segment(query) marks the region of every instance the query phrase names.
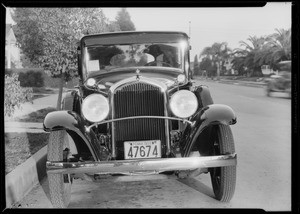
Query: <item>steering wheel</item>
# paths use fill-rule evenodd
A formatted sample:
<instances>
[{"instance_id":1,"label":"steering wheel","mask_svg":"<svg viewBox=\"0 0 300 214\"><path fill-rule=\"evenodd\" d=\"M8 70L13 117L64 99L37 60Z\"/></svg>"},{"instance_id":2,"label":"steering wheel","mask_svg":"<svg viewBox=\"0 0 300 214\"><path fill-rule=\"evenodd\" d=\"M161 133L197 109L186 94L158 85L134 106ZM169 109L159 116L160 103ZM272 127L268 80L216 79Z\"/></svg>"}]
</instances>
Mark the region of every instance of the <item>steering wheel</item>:
<instances>
[{"instance_id":1,"label":"steering wheel","mask_svg":"<svg viewBox=\"0 0 300 214\"><path fill-rule=\"evenodd\" d=\"M157 66L158 62L156 61L152 61L152 62L147 63L143 66ZM168 67L172 67L169 63L163 62L159 62L163 65L161 66Z\"/></svg>"}]
</instances>

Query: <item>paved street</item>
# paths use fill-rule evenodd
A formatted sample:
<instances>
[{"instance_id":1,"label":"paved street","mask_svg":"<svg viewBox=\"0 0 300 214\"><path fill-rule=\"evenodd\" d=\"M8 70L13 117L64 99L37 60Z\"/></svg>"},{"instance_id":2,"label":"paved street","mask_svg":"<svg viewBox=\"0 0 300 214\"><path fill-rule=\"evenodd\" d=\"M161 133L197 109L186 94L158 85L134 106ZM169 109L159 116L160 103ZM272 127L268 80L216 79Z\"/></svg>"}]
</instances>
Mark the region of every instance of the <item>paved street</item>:
<instances>
[{"instance_id":1,"label":"paved street","mask_svg":"<svg viewBox=\"0 0 300 214\"><path fill-rule=\"evenodd\" d=\"M202 84L209 86L215 103L226 104L232 107L237 114L238 122L232 126L238 158L237 175L237 183L235 195L230 203L223 203L216 201L213 197L209 175L201 175L196 179L181 180L156 180L150 181L116 182L106 180L96 183L85 181L75 180L72 189L72 196L69 208L194 208L259 208L267 210L291 210L291 100L286 98L284 94L273 94L273 97L266 97L263 88L259 88L237 85L223 84L210 81L203 81ZM20 202L20 207L41 208L52 207L48 199L49 195L48 182L46 177L41 184L37 186Z\"/></svg>"}]
</instances>

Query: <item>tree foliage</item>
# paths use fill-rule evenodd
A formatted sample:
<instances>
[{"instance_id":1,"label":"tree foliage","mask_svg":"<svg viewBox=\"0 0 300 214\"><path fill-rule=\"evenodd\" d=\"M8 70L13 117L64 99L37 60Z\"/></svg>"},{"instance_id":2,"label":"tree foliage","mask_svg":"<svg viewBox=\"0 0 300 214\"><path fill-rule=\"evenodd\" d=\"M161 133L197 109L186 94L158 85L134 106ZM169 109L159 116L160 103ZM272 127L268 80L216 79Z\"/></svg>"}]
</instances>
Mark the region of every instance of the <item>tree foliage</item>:
<instances>
[{"instance_id":1,"label":"tree foliage","mask_svg":"<svg viewBox=\"0 0 300 214\"><path fill-rule=\"evenodd\" d=\"M270 65L271 69L277 70L280 68L279 63L280 61L291 60L291 29L286 30L282 29L275 29L276 32L270 35L266 36L256 37L258 36L249 36L246 42L244 41L240 41L240 48L237 48L232 51L228 48L226 43L215 43L211 46L204 48L200 54L204 58L200 64L200 70L206 70L209 66L209 59L214 65L218 65L221 71L226 60L230 59L232 64L232 68L238 71L241 75L245 74L249 75L262 76L261 65Z\"/></svg>"},{"instance_id":2,"label":"tree foliage","mask_svg":"<svg viewBox=\"0 0 300 214\"><path fill-rule=\"evenodd\" d=\"M216 65L214 63L210 58L209 56L202 58L201 63L200 61L199 66L200 70L205 71L203 70L207 71L207 73L209 77L214 76L216 75L217 69Z\"/></svg>"},{"instance_id":3,"label":"tree foliage","mask_svg":"<svg viewBox=\"0 0 300 214\"><path fill-rule=\"evenodd\" d=\"M226 42L217 43L217 42L212 45L213 46L205 47L204 49L201 53L200 56L204 56L205 57L205 61L202 62L204 62L210 60L213 65L206 66L207 68L203 70L211 70L211 74L216 66L217 70L217 74L219 77L220 72L222 69L226 60L230 57L230 53L231 49L228 46Z\"/></svg>"},{"instance_id":4,"label":"tree foliage","mask_svg":"<svg viewBox=\"0 0 300 214\"><path fill-rule=\"evenodd\" d=\"M12 16L14 20L17 24L13 26L14 34L15 32L16 39L27 59L31 61L36 61L38 56L42 55L43 53L43 39L45 35L41 34L39 29L38 26L38 18L35 14L35 8L16 8Z\"/></svg>"},{"instance_id":5,"label":"tree foliage","mask_svg":"<svg viewBox=\"0 0 300 214\"><path fill-rule=\"evenodd\" d=\"M234 58L233 62L233 66L241 71L244 70L241 68L248 68L248 75L253 75L257 76L262 75L261 66L264 65L270 65L271 68L277 70L279 69L279 62L286 60L291 60L291 29L286 30L282 29L276 29L276 33L268 36L262 37L251 36L247 39L249 43L242 41L240 42L241 48L235 49L233 54Z\"/></svg>"},{"instance_id":6,"label":"tree foliage","mask_svg":"<svg viewBox=\"0 0 300 214\"><path fill-rule=\"evenodd\" d=\"M7 116L12 116L16 108L20 108L22 103L29 101L32 101L32 88L23 88L20 86L20 82L18 80L18 75L14 73L11 75L6 75L5 73L5 88L4 109L4 115Z\"/></svg>"},{"instance_id":7,"label":"tree foliage","mask_svg":"<svg viewBox=\"0 0 300 214\"><path fill-rule=\"evenodd\" d=\"M262 53L262 57L265 62L265 63L270 64L272 68L273 67L278 68L278 64L280 61L291 60L291 29L286 30L282 29L276 29L276 33L275 33L271 35L267 38L266 51Z\"/></svg>"},{"instance_id":8,"label":"tree foliage","mask_svg":"<svg viewBox=\"0 0 300 214\"><path fill-rule=\"evenodd\" d=\"M121 11L118 12L116 17L116 21L119 26L120 26L120 30L123 31L135 31L136 29L134 24L131 19L130 15L126 9L124 8L122 8Z\"/></svg>"},{"instance_id":9,"label":"tree foliage","mask_svg":"<svg viewBox=\"0 0 300 214\"><path fill-rule=\"evenodd\" d=\"M110 23L105 17L101 9L97 8L20 8L15 11L15 15L17 24L17 32L23 53L29 57L30 61L37 65L45 70L45 72L53 77L61 78L61 83L57 107L59 109L60 105L63 83L77 75L77 44L83 35L119 30L117 23ZM34 46L34 50L30 49Z\"/></svg>"},{"instance_id":10,"label":"tree foliage","mask_svg":"<svg viewBox=\"0 0 300 214\"><path fill-rule=\"evenodd\" d=\"M199 63L197 53L194 58L193 71L194 74L198 74L199 72Z\"/></svg>"}]
</instances>

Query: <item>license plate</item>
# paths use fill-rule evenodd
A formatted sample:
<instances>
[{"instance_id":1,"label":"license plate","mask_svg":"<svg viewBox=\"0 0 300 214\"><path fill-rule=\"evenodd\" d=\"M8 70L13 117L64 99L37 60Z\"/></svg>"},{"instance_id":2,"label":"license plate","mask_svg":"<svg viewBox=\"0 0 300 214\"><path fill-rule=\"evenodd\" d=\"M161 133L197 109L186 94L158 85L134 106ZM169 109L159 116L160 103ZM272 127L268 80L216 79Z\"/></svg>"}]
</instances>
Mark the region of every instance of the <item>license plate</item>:
<instances>
[{"instance_id":1,"label":"license plate","mask_svg":"<svg viewBox=\"0 0 300 214\"><path fill-rule=\"evenodd\" d=\"M125 159L132 159L151 158L157 158L161 157L161 141L159 140L149 140L147 141L128 141L124 142L124 153Z\"/></svg>"}]
</instances>

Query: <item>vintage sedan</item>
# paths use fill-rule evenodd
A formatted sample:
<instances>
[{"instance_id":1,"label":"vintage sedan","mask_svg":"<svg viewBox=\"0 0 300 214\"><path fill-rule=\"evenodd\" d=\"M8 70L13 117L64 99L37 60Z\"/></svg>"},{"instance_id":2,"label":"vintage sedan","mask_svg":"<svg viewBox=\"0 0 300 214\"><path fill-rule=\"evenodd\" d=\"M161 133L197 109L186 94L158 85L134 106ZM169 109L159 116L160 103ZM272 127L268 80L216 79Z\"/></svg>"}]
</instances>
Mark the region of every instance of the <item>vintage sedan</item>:
<instances>
[{"instance_id":1,"label":"vintage sedan","mask_svg":"<svg viewBox=\"0 0 300 214\"><path fill-rule=\"evenodd\" d=\"M271 93L274 92L278 92L287 93L290 99L291 97L292 92L291 89L291 61L289 60L285 61L282 61L278 63L280 70L278 74L277 75L275 74L271 75L270 77L265 79L266 85L266 92L267 96L271 96Z\"/></svg>"},{"instance_id":2,"label":"vintage sedan","mask_svg":"<svg viewBox=\"0 0 300 214\"><path fill-rule=\"evenodd\" d=\"M82 38L78 50L78 72L81 80L76 90L67 93L62 102L62 110L49 113L44 120L44 130L50 133L46 166L50 189L51 201L54 207L67 207L70 201L72 180L79 178L93 181L104 178L114 178L122 176L140 176L144 178L156 176L179 179L198 176L202 173L210 173L213 191L217 200L227 202L233 197L235 188L237 156L235 150L233 135L230 126L236 123L237 119L233 110L228 105L214 104L207 86L193 84L189 58L189 38L184 32L120 32L89 35Z\"/></svg>"}]
</instances>

